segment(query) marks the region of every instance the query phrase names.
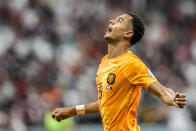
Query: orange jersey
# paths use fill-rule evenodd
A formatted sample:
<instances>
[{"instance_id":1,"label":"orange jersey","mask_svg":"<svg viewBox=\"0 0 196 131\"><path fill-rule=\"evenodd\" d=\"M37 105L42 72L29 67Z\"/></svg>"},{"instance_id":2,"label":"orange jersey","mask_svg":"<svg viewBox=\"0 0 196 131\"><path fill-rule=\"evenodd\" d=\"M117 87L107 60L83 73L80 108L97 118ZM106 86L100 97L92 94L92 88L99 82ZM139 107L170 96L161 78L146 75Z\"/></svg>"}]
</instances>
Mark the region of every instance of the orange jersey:
<instances>
[{"instance_id":1,"label":"orange jersey","mask_svg":"<svg viewBox=\"0 0 196 131\"><path fill-rule=\"evenodd\" d=\"M138 125L136 120L137 114L136 114L139 102L142 87L144 87L148 92L148 88L151 83L157 81L155 77L140 59L135 55L129 51L128 52L118 57L110 59L107 58L107 54L102 60L97 73L96 81L98 92L98 100L99 108L102 119L102 123L104 127L104 131L139 131L140 129Z\"/></svg>"}]
</instances>

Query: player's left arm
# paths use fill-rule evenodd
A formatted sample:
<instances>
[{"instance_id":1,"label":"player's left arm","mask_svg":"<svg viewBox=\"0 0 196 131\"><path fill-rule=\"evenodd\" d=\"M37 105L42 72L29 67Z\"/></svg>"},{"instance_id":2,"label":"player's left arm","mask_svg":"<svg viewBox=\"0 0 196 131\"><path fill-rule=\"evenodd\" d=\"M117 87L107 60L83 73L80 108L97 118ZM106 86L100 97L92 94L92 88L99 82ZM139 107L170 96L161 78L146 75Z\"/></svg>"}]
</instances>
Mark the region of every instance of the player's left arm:
<instances>
[{"instance_id":1,"label":"player's left arm","mask_svg":"<svg viewBox=\"0 0 196 131\"><path fill-rule=\"evenodd\" d=\"M150 85L148 89L148 93L149 92L155 95L161 99L164 103L170 106L176 106L178 108L184 108L187 102L187 99L186 94L177 92L175 93L173 90L162 85L157 81L158 82L154 82L151 84Z\"/></svg>"},{"instance_id":2,"label":"player's left arm","mask_svg":"<svg viewBox=\"0 0 196 131\"><path fill-rule=\"evenodd\" d=\"M131 84L136 86L140 86L144 87L147 91L157 96L166 104L171 106L175 106L179 108L184 108L185 104L186 106L187 99L185 94L181 93L176 93L171 89L164 86L160 84L156 78L152 73L145 65L142 61L134 58L130 58L130 60L126 61L123 70L124 68L123 72L124 76L128 79Z\"/></svg>"}]
</instances>

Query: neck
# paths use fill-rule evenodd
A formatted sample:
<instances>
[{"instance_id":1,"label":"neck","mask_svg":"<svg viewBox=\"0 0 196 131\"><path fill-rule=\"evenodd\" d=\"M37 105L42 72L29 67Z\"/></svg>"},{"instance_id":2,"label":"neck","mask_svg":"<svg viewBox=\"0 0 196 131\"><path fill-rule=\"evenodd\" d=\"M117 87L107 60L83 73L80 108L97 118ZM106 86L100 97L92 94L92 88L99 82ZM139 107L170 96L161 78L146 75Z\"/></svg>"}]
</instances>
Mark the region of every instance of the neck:
<instances>
[{"instance_id":1,"label":"neck","mask_svg":"<svg viewBox=\"0 0 196 131\"><path fill-rule=\"evenodd\" d=\"M114 44L112 43L108 43L108 57L109 59L117 57L122 55L126 53L130 48L128 45L130 44L126 42L119 42Z\"/></svg>"}]
</instances>

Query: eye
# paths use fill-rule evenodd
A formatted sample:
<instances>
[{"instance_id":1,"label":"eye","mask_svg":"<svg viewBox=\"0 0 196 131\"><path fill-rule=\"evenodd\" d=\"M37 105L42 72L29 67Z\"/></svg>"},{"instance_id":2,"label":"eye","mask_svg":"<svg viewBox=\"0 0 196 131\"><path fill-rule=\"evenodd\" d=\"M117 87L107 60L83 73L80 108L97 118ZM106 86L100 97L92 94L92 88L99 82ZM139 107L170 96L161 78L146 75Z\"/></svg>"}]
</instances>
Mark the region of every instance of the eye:
<instances>
[{"instance_id":1,"label":"eye","mask_svg":"<svg viewBox=\"0 0 196 131\"><path fill-rule=\"evenodd\" d=\"M122 21L121 17L120 19L119 17L118 22L121 23Z\"/></svg>"}]
</instances>

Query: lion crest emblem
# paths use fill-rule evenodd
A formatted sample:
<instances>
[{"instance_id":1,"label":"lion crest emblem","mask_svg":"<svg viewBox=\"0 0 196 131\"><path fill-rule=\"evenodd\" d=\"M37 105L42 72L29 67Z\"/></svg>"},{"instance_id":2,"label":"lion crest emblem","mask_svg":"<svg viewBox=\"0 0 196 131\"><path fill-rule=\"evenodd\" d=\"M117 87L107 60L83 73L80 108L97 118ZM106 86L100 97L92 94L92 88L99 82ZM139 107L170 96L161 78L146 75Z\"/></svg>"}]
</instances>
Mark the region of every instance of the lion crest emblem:
<instances>
[{"instance_id":1,"label":"lion crest emblem","mask_svg":"<svg viewBox=\"0 0 196 131\"><path fill-rule=\"evenodd\" d=\"M111 85L115 82L116 75L113 73L109 73L107 78L107 82L110 86Z\"/></svg>"}]
</instances>

